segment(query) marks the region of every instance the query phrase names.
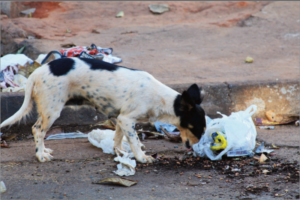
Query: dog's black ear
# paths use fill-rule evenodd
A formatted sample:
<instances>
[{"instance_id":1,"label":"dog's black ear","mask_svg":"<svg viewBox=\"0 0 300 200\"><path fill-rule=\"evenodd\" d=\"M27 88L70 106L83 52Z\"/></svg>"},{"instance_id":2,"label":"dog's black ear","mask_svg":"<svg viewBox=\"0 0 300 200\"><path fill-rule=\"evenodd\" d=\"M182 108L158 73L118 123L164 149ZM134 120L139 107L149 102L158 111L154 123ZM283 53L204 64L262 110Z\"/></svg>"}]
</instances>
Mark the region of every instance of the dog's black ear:
<instances>
[{"instance_id":1,"label":"dog's black ear","mask_svg":"<svg viewBox=\"0 0 300 200\"><path fill-rule=\"evenodd\" d=\"M200 88L196 85L198 84L194 84L190 86L187 91L189 95L192 99L194 102L194 103L199 105L202 102L203 98L201 98L201 92L202 88Z\"/></svg>"},{"instance_id":2,"label":"dog's black ear","mask_svg":"<svg viewBox=\"0 0 300 200\"><path fill-rule=\"evenodd\" d=\"M190 110L195 107L195 103L194 102L190 96L187 91L184 91L182 94L181 99L181 103L180 107L181 111L186 112L192 111Z\"/></svg>"}]
</instances>

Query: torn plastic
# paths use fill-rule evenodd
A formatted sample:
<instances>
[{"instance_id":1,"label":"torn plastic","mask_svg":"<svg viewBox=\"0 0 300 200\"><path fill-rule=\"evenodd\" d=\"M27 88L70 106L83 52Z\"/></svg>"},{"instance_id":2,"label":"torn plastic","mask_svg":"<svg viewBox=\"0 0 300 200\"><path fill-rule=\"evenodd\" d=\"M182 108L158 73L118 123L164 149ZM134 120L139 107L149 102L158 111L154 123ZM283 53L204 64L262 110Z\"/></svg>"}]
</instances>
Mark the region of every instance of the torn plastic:
<instances>
[{"instance_id":1,"label":"torn plastic","mask_svg":"<svg viewBox=\"0 0 300 200\"><path fill-rule=\"evenodd\" d=\"M121 163L117 165L118 170L113 172L116 174L120 176L130 176L135 174L136 161L130 158L134 158L134 155L127 140L125 136L124 135L122 143L122 146L125 151L118 149L119 152L123 154L122 155L121 157L117 152L117 157L114 158L114 160ZM111 130L104 130L96 129L89 133L88 134L88 140L95 146L102 149L104 153L112 154L115 155L114 148L113 150L114 145L114 141L115 131Z\"/></svg>"},{"instance_id":2,"label":"torn plastic","mask_svg":"<svg viewBox=\"0 0 300 200\"><path fill-rule=\"evenodd\" d=\"M83 138L87 138L88 136L88 135L78 131L78 132L65 133L61 133L53 135L51 135L44 140L59 139L68 139Z\"/></svg>"},{"instance_id":3,"label":"torn plastic","mask_svg":"<svg viewBox=\"0 0 300 200\"><path fill-rule=\"evenodd\" d=\"M114 144L114 140L113 140L115 135L115 131L111 130L105 130L95 129L89 133L88 134L88 140L95 146L102 149L104 153L112 154L115 155L114 149L113 148ZM125 136L123 138L122 145L123 149L129 153L129 157L133 159L134 155L127 140Z\"/></svg>"},{"instance_id":4,"label":"torn plastic","mask_svg":"<svg viewBox=\"0 0 300 200\"><path fill-rule=\"evenodd\" d=\"M0 184L0 193L3 193L7 190L5 185L3 181L1 181Z\"/></svg>"},{"instance_id":5,"label":"torn plastic","mask_svg":"<svg viewBox=\"0 0 300 200\"><path fill-rule=\"evenodd\" d=\"M117 157L114 158L114 161L119 162L121 163L117 165L118 170L116 171L114 171L114 173L120 176L127 176L134 175L135 173L136 161L131 159L129 153L126 152L119 149L118 149L123 155L124 156L120 156L117 152Z\"/></svg>"},{"instance_id":6,"label":"torn plastic","mask_svg":"<svg viewBox=\"0 0 300 200\"><path fill-rule=\"evenodd\" d=\"M262 144L258 147L257 148L255 151L255 153L268 153L268 154L274 151L275 150L265 149L264 142L262 142Z\"/></svg>"},{"instance_id":7,"label":"torn plastic","mask_svg":"<svg viewBox=\"0 0 300 200\"><path fill-rule=\"evenodd\" d=\"M18 84L18 87L9 87L2 89L2 92L20 92L25 91L26 84L27 80L27 78L20 74L16 74L15 76L14 74L14 81L13 81L16 85L17 86Z\"/></svg>"},{"instance_id":8,"label":"torn plastic","mask_svg":"<svg viewBox=\"0 0 300 200\"><path fill-rule=\"evenodd\" d=\"M227 153L227 156L238 156L247 155L252 156L255 154L251 151L255 148L255 144L257 133L253 121L251 117L257 110L257 105L252 105L245 110L246 111L233 112L229 117L225 115L218 112L217 113L221 114L222 118L213 119L208 123L204 134L198 143L193 145L194 156L198 156L202 157L206 156L212 160L220 160L223 155ZM225 134L227 141L227 147L217 155L215 155L216 152L211 150L211 143L214 142L211 136L212 132L221 132Z\"/></svg>"},{"instance_id":9,"label":"torn plastic","mask_svg":"<svg viewBox=\"0 0 300 200\"><path fill-rule=\"evenodd\" d=\"M21 67L27 66L33 63L33 61L25 55L23 54L8 54L0 58L1 62L0 81L0 86L2 89L6 89L7 90L2 90L2 92L7 92L12 91L16 92L17 91L24 91L24 88L26 84L26 78L24 77L20 74L16 74L19 73Z\"/></svg>"},{"instance_id":10,"label":"torn plastic","mask_svg":"<svg viewBox=\"0 0 300 200\"><path fill-rule=\"evenodd\" d=\"M161 126L167 131L172 134L171 132L173 132L178 128L175 126L170 124L159 122L161 121L156 121L154 124L156 128L157 131L163 133L163 134L165 133L161 130L160 126Z\"/></svg>"}]
</instances>

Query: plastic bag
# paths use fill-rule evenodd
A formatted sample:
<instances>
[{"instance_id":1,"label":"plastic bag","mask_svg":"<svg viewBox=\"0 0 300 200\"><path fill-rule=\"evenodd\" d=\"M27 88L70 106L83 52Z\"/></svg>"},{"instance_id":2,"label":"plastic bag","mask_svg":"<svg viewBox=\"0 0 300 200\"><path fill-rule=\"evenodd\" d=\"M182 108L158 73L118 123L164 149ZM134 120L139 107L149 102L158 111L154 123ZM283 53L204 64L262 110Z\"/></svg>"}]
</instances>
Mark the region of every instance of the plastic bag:
<instances>
[{"instance_id":1,"label":"plastic bag","mask_svg":"<svg viewBox=\"0 0 300 200\"><path fill-rule=\"evenodd\" d=\"M208 123L204 134L198 143L193 145L194 152L194 156L198 156L202 157L206 156L213 160L220 160L225 153L227 153L227 156L231 156L252 155L253 153L252 151L255 147L257 132L251 116L255 113L257 109L257 105L252 105L245 110L246 111L233 112L229 117L219 112L216 112L222 116L222 118L213 119ZM215 132L221 132L225 133L227 141L227 147L217 155L211 150L211 144L214 142L211 136L211 134Z\"/></svg>"}]
</instances>

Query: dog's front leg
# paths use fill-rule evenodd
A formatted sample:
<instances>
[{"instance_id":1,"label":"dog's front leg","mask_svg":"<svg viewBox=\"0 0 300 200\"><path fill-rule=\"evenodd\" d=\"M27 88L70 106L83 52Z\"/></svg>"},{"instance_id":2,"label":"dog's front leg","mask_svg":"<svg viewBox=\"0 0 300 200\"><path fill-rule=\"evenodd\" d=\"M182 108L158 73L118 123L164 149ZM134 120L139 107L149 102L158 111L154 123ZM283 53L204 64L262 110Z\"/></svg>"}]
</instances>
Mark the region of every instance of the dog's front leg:
<instances>
[{"instance_id":1,"label":"dog's front leg","mask_svg":"<svg viewBox=\"0 0 300 200\"><path fill-rule=\"evenodd\" d=\"M117 122L116 129L114 139L114 151L117 153L121 154L121 152L117 152L118 150L119 149L123 151L124 151L122 147L122 143L123 137L124 135L122 130L120 126L118 120Z\"/></svg>"},{"instance_id":2,"label":"dog's front leg","mask_svg":"<svg viewBox=\"0 0 300 200\"><path fill-rule=\"evenodd\" d=\"M150 156L145 155L145 154L141 149L141 144L139 140L138 136L135 130L135 120L129 117L130 116L125 116L119 115L118 118L118 123L123 133L126 137L129 142L132 152L133 152L136 159L138 161L142 163L146 163L148 162L152 163L154 160L154 158Z\"/></svg>"}]
</instances>

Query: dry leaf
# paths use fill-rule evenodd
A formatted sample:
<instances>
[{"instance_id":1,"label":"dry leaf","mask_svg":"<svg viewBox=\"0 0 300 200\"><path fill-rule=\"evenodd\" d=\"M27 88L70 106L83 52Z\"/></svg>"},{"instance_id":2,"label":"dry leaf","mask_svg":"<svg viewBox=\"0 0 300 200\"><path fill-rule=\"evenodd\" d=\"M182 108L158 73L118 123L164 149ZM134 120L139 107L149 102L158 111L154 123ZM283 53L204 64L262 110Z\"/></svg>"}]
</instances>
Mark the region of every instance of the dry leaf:
<instances>
[{"instance_id":1,"label":"dry leaf","mask_svg":"<svg viewBox=\"0 0 300 200\"><path fill-rule=\"evenodd\" d=\"M201 178L201 175L196 174L195 177Z\"/></svg>"},{"instance_id":2,"label":"dry leaf","mask_svg":"<svg viewBox=\"0 0 300 200\"><path fill-rule=\"evenodd\" d=\"M137 184L138 181L130 180L131 179L117 178L106 178L101 180L100 180L96 182L93 183L98 184L100 184L105 182L117 184L122 185L128 187L132 186L133 185Z\"/></svg>"}]
</instances>

